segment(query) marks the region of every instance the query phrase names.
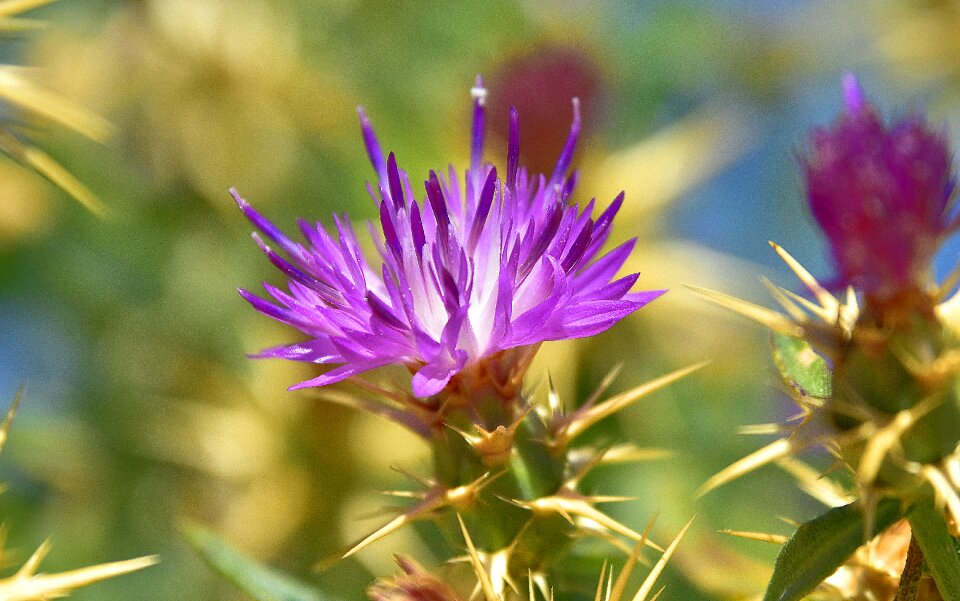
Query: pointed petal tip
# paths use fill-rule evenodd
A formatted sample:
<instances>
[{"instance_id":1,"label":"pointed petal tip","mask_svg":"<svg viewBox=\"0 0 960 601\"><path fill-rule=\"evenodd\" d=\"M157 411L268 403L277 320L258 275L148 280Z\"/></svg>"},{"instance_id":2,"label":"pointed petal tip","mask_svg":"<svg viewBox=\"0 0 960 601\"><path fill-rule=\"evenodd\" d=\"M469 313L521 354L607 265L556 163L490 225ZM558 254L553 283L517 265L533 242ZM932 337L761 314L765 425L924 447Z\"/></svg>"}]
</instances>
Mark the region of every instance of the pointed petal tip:
<instances>
[{"instance_id":1,"label":"pointed petal tip","mask_svg":"<svg viewBox=\"0 0 960 601\"><path fill-rule=\"evenodd\" d=\"M854 113L859 112L866 105L865 93L858 79L854 73L850 71L843 72L841 83L844 103L847 110Z\"/></svg>"},{"instance_id":2,"label":"pointed petal tip","mask_svg":"<svg viewBox=\"0 0 960 601\"><path fill-rule=\"evenodd\" d=\"M446 386L453 374L459 370L428 364L419 369L411 380L411 385L414 396L418 398L426 398L440 393Z\"/></svg>"},{"instance_id":3,"label":"pointed petal tip","mask_svg":"<svg viewBox=\"0 0 960 601\"><path fill-rule=\"evenodd\" d=\"M623 297L623 300L627 300L636 303L636 309L639 309L659 298L669 291L668 289L660 289L658 290L646 290L638 292L629 293ZM635 276L639 276L639 273L631 275Z\"/></svg>"},{"instance_id":4,"label":"pointed petal tip","mask_svg":"<svg viewBox=\"0 0 960 601\"><path fill-rule=\"evenodd\" d=\"M228 192L233 198L240 209L246 211L246 208L249 207L249 203L239 194L238 190L234 187L230 187Z\"/></svg>"},{"instance_id":5,"label":"pointed petal tip","mask_svg":"<svg viewBox=\"0 0 960 601\"><path fill-rule=\"evenodd\" d=\"M478 75L475 85L470 89L470 93L476 104L481 107L485 107L488 94L488 90L484 86L482 77Z\"/></svg>"},{"instance_id":6,"label":"pointed petal tip","mask_svg":"<svg viewBox=\"0 0 960 601\"><path fill-rule=\"evenodd\" d=\"M249 302L253 302L255 300L261 300L257 295L242 287L238 287L237 291L241 297ZM264 286L266 286L267 282L263 282Z\"/></svg>"},{"instance_id":7,"label":"pointed petal tip","mask_svg":"<svg viewBox=\"0 0 960 601\"><path fill-rule=\"evenodd\" d=\"M571 100L573 109L573 117L568 136L559 158L552 174L549 180L549 184L553 185L563 180L572 160L580 136L581 124L581 116L579 99L575 97Z\"/></svg>"}]
</instances>

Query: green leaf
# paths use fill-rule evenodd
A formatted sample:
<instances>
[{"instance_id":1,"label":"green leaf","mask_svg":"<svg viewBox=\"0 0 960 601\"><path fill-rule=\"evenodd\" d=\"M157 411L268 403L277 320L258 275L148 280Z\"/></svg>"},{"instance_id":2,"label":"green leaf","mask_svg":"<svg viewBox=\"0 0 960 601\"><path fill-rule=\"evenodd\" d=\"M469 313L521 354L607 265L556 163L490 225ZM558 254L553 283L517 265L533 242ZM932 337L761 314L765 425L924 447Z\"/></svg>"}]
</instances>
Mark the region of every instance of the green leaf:
<instances>
[{"instance_id":1,"label":"green leaf","mask_svg":"<svg viewBox=\"0 0 960 601\"><path fill-rule=\"evenodd\" d=\"M960 562L954 540L950 535L942 515L931 503L918 503L910 508L907 515L914 535L923 553L925 562L929 571L933 577L943 598L947 600L960 600Z\"/></svg>"},{"instance_id":2,"label":"green leaf","mask_svg":"<svg viewBox=\"0 0 960 601\"><path fill-rule=\"evenodd\" d=\"M858 503L854 503L832 510L801 526L790 540L783 547L777 559L773 576L764 597L764 601L795 601L801 599L838 568L865 542L864 534L865 528L864 515ZM885 499L879 503L876 511L874 531L871 536L884 530L902 517L900 501Z\"/></svg>"},{"instance_id":3,"label":"green leaf","mask_svg":"<svg viewBox=\"0 0 960 601\"><path fill-rule=\"evenodd\" d=\"M804 340L795 337L782 334L773 334L774 360L784 380L789 385L801 395L822 398L826 398L831 395L832 385L832 373L826 361Z\"/></svg>"},{"instance_id":4,"label":"green leaf","mask_svg":"<svg viewBox=\"0 0 960 601\"><path fill-rule=\"evenodd\" d=\"M189 525L182 529L187 540L210 568L257 601L331 601L329 597L317 590L256 562L243 555L224 541L209 531L199 526Z\"/></svg>"}]
</instances>

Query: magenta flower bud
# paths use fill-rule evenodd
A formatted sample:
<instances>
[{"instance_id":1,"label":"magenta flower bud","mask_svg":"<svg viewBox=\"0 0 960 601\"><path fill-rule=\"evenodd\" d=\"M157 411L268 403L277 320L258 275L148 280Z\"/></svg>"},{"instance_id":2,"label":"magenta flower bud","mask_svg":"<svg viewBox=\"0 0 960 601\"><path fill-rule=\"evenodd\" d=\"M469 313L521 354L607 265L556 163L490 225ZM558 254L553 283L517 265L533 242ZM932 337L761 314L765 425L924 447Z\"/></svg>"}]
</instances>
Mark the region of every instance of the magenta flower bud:
<instances>
[{"instance_id":1,"label":"magenta flower bud","mask_svg":"<svg viewBox=\"0 0 960 601\"><path fill-rule=\"evenodd\" d=\"M367 262L354 229L345 217L334 217L335 232L331 234L321 224L299 223L306 245L293 241L234 192L241 210L266 239L254 236L269 260L288 277L288 292L265 283L271 302L241 289L241 294L261 313L297 328L308 337L304 342L264 351L259 356L335 365L334 369L292 388L322 386L389 364L406 365L413 373L412 390L420 398L440 393L455 375L512 349L534 345L544 341L583 337L600 333L663 293L659 291L630 292L639 274L615 278L633 247L633 239L602 255L601 250L611 231L612 221L623 200L622 193L595 219L593 199L582 209L570 200L576 178L569 170L580 129L578 105L574 102L574 120L551 175L534 175L519 166L519 124L516 112L511 111L509 145L505 169L482 162L486 91L479 79L473 92L472 151L470 166L460 181L452 167L446 175L431 171L417 194L415 182L400 169L392 152L386 158L365 114L360 110L361 132L377 179L369 193L379 208L379 227L369 227L379 254L377 263Z\"/></svg>"},{"instance_id":2,"label":"magenta flower bud","mask_svg":"<svg viewBox=\"0 0 960 601\"><path fill-rule=\"evenodd\" d=\"M887 125L866 98L853 74L846 74L843 81L844 111L832 127L813 131L805 164L807 192L812 213L829 240L842 285L850 285L876 299L889 298L904 290L925 288L932 259L944 239L955 227L945 212L954 188L951 151L944 134L932 131L919 115L911 115Z\"/></svg>"}]
</instances>

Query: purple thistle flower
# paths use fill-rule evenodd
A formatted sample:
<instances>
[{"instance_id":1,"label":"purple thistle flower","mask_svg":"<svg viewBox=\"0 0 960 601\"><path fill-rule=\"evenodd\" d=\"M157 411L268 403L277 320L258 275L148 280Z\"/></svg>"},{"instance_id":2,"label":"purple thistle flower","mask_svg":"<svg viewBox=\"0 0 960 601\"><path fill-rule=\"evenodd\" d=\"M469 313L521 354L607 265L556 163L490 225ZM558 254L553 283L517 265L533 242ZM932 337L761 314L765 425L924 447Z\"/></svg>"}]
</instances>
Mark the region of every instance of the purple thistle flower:
<instances>
[{"instance_id":1,"label":"purple thistle flower","mask_svg":"<svg viewBox=\"0 0 960 601\"><path fill-rule=\"evenodd\" d=\"M943 240L954 228L945 212L954 188L950 149L944 134L932 132L921 117L912 115L886 126L874 107L866 101L860 85L852 74L845 74L843 82L845 111L831 128L815 130L811 136L809 156L805 160L806 183L811 211L827 236L844 285L851 285L874 298L889 298L901 291L923 288L932 259Z\"/></svg>"},{"instance_id":2,"label":"purple thistle flower","mask_svg":"<svg viewBox=\"0 0 960 601\"><path fill-rule=\"evenodd\" d=\"M241 210L269 241L253 235L268 259L288 277L288 293L265 283L271 302L240 289L240 294L263 314L293 326L309 336L307 341L264 351L257 356L339 365L326 373L296 385L292 389L327 385L387 364L402 364L411 368L413 393L422 398L445 389L453 376L509 350L546 341L590 336L602 332L664 291L630 292L639 274L613 279L627 258L636 240L630 240L601 257L600 250L610 234L612 221L623 200L622 192L595 221L593 200L582 210L570 201L577 174L567 174L579 134L580 118L576 99L571 131L551 176L532 175L518 165L519 129L517 112L512 110L505 181L495 167L482 163L486 91L479 77L474 90L471 164L461 183L452 167L447 176L430 171L419 202L407 174L398 168L393 152L386 159L365 113L358 109L366 149L377 176L377 185L367 187L379 209L381 232L369 225L382 264L376 270L364 257L356 234L348 218L334 216L336 235L328 234L321 223L298 222L308 245L296 244L231 189Z\"/></svg>"}]
</instances>

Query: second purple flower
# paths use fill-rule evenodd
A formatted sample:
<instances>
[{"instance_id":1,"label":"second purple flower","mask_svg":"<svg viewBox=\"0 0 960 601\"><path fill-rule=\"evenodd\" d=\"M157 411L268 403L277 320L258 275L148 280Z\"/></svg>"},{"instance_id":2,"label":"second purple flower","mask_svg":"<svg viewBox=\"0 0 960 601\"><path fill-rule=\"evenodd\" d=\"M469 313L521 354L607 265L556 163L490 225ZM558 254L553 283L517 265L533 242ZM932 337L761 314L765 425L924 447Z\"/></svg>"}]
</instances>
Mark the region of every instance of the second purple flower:
<instances>
[{"instance_id":1,"label":"second purple flower","mask_svg":"<svg viewBox=\"0 0 960 601\"><path fill-rule=\"evenodd\" d=\"M415 396L425 397L440 393L456 375L509 357L508 351L546 341L590 336L602 332L664 291L630 292L639 274L614 279L636 242L631 239L606 254L600 254L623 198L622 193L594 220L594 199L583 210L571 200L577 173L568 173L581 127L577 100L569 135L551 175L532 175L519 165L519 119L511 109L506 173L482 161L486 92L479 77L473 95L471 164L461 181L451 167L446 176L430 171L418 200L407 174L398 168L393 152L386 159L366 115L360 110L362 133L378 182L367 189L379 208L381 229L370 226L381 264L376 268L364 258L350 220L334 215L335 236L318 223L298 222L307 245L294 242L232 190L240 208L268 242L253 234L267 256L288 278L288 292L264 283L270 302L241 289L240 293L260 312L297 328L310 338L302 342L263 351L259 356L338 365L327 373L296 385L292 389L327 385L387 364L405 364L413 373L412 386Z\"/></svg>"},{"instance_id":2,"label":"second purple flower","mask_svg":"<svg viewBox=\"0 0 960 601\"><path fill-rule=\"evenodd\" d=\"M957 227L957 221L948 214L956 183L952 165L952 155L944 133L932 129L920 115L911 115L888 124L884 122L876 108L866 100L859 83L851 73L844 77L845 110L831 128L817 129L811 136L809 156L804 160L807 189L811 211L827 236L840 272L840 282L865 292L870 299L889 298L910 289L923 290L929 278L930 263L941 244Z\"/></svg>"}]
</instances>

